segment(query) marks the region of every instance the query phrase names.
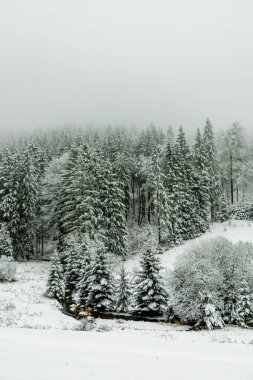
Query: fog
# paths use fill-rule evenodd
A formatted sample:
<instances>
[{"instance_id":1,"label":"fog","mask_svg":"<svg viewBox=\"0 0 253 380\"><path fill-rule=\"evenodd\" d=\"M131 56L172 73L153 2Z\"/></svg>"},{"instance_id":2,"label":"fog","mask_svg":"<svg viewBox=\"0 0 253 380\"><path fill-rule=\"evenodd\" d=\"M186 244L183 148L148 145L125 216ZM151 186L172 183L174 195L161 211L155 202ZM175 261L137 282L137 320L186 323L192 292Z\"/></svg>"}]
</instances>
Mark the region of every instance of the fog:
<instances>
[{"instance_id":1,"label":"fog","mask_svg":"<svg viewBox=\"0 0 253 380\"><path fill-rule=\"evenodd\" d=\"M0 123L1 131L59 125L66 123L104 125L108 123L145 126L152 122L164 127L170 124L177 128L181 123L188 132L202 125L208 116L217 129L228 128L237 119L249 131L253 129L252 99L253 95L253 0L153 0L89 0L10 0L1 2L0 23Z\"/></svg>"}]
</instances>

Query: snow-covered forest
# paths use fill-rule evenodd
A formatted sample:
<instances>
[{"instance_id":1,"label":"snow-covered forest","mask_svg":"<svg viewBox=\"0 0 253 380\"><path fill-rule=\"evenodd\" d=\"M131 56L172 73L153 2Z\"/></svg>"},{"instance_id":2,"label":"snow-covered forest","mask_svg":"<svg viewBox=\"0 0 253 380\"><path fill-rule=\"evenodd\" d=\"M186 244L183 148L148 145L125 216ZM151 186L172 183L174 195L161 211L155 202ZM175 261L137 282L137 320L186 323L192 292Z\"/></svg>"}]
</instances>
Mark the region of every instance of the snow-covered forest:
<instances>
[{"instance_id":1,"label":"snow-covered forest","mask_svg":"<svg viewBox=\"0 0 253 380\"><path fill-rule=\"evenodd\" d=\"M95 130L91 128L67 128L31 133L26 136L2 142L0 157L1 172L0 185L0 209L1 221L12 239L14 259L40 258L46 255L51 255L53 249L64 250L69 234L77 233L88 234L91 239L97 234L111 253L123 258L132 251L131 242L147 226L151 227L158 243L166 248L180 244L184 240L194 238L207 231L211 222L228 220L229 205L251 200L252 180L252 166L251 143L247 142L243 130L237 122L230 128L215 137L211 123L208 119L202 130L196 130L195 141L189 146L182 126L177 132L170 128L163 130L152 125L143 131L109 127L105 130Z\"/></svg>"},{"instance_id":2,"label":"snow-covered forest","mask_svg":"<svg viewBox=\"0 0 253 380\"><path fill-rule=\"evenodd\" d=\"M171 335L175 340L179 331L184 333L182 343L187 341L187 333L225 329L225 339L237 339L241 328L251 329L253 325L253 252L252 229L253 214L252 191L252 162L251 148L239 123L235 123L227 130L216 135L211 122L208 118L202 129L196 130L195 140L189 143L182 127L176 132L170 127L164 130L152 125L142 131L120 127L102 129L86 128L61 128L29 133L21 138L6 139L2 141L0 159L0 215L1 219L0 238L0 293L2 300L0 311L0 322L3 329L24 328L77 330L85 334L97 334L114 331L111 338L118 334L121 326L131 334L136 330L151 334L151 324L158 337ZM143 345L141 336L136 332L136 343ZM252 343L246 333L247 345ZM244 230L245 238L239 238ZM174 347L176 356L179 349Z\"/></svg>"},{"instance_id":3,"label":"snow-covered forest","mask_svg":"<svg viewBox=\"0 0 253 380\"><path fill-rule=\"evenodd\" d=\"M238 217L238 210L250 209L252 157L239 123L235 123L217 139L211 123L208 118L203 128L197 130L195 140L192 145L188 144L182 127L176 132L170 127L165 131L152 125L139 132L122 127L99 130L84 128L69 129L65 128L28 134L25 138L4 141L1 151L0 205L1 217L1 256L7 279L12 280L13 260L52 259L52 265L49 273L47 295L57 299L69 313L78 310L78 316L88 310L92 312L120 312L148 316L166 316L167 320L206 326L210 329L223 326L227 323L245 324L252 319L253 307L251 296L253 275L249 265L253 252L251 246L232 246L229 241L213 241L190 252L170 277L165 278L157 255L186 241L200 236L209 230L212 223L227 221L230 217ZM124 262L136 255L141 257L140 270L129 276L124 267ZM201 283L201 290L198 276L210 276L210 270L214 271L212 278L213 283ZM198 274L190 272L189 261L193 265L196 260ZM225 273L231 266L236 267L238 273ZM205 268L199 269L200 261ZM121 266L120 274L116 266ZM190 283L185 282L190 276Z\"/></svg>"}]
</instances>

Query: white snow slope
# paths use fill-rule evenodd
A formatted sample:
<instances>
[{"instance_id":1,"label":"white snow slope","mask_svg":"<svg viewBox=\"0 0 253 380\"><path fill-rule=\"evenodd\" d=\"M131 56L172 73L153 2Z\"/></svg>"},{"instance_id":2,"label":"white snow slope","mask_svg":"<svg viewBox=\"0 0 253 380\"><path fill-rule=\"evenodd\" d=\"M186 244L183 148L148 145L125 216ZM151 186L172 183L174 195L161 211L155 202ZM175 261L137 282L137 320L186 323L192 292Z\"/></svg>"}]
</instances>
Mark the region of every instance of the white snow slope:
<instances>
[{"instance_id":1,"label":"white snow slope","mask_svg":"<svg viewBox=\"0 0 253 380\"><path fill-rule=\"evenodd\" d=\"M177 379L196 380L253 380L253 330L228 327L223 330L191 332L186 331L186 327L174 326L169 324L122 321L106 321L98 320L96 329L91 331L76 331L80 326L79 322L62 314L56 302L43 297L48 269L48 263L18 263L17 283L0 284L0 380L63 380L72 378L76 380L82 379L125 380ZM253 223L243 222L231 222L212 226L211 231L196 240L205 239L218 235L225 236L234 241L253 241ZM176 258L193 242L191 241L161 255L163 266L173 269ZM129 260L128 267L132 268L138 264L138 258Z\"/></svg>"}]
</instances>

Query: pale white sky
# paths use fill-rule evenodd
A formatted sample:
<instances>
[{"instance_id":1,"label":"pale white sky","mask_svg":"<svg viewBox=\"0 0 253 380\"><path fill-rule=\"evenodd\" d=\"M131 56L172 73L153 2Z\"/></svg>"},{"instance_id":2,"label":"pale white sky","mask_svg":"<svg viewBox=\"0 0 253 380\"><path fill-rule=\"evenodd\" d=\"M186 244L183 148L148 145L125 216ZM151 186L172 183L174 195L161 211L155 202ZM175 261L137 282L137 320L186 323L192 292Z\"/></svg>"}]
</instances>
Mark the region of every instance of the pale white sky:
<instances>
[{"instance_id":1,"label":"pale white sky","mask_svg":"<svg viewBox=\"0 0 253 380\"><path fill-rule=\"evenodd\" d=\"M236 119L245 127L253 130L253 0L58 0L0 0L0 130L68 123L92 123L97 124L118 123L147 125L151 122L161 126L182 124L188 131L202 125L208 116L218 128L226 128Z\"/></svg>"}]
</instances>

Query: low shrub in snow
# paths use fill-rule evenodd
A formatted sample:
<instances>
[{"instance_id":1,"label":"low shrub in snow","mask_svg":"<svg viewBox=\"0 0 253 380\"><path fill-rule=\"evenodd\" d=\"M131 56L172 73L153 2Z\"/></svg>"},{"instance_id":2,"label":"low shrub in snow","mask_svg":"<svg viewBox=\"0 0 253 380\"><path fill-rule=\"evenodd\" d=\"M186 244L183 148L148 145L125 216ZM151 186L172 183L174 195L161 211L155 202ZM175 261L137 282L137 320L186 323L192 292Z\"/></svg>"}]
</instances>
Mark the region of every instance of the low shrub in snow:
<instances>
[{"instance_id":1,"label":"low shrub in snow","mask_svg":"<svg viewBox=\"0 0 253 380\"><path fill-rule=\"evenodd\" d=\"M243 202L234 206L231 211L232 216L236 219L241 220L253 220L253 203L251 202Z\"/></svg>"},{"instance_id":2,"label":"low shrub in snow","mask_svg":"<svg viewBox=\"0 0 253 380\"><path fill-rule=\"evenodd\" d=\"M3 256L0 257L0 281L13 281L15 280L16 272L16 264L11 257L8 257L3 255Z\"/></svg>"},{"instance_id":3,"label":"low shrub in snow","mask_svg":"<svg viewBox=\"0 0 253 380\"><path fill-rule=\"evenodd\" d=\"M249 243L241 243L234 244L228 240L220 237L206 241L194 246L179 259L175 269L171 274L169 278L169 304L176 316L185 323L192 324L206 325L209 329L217 327L223 327L224 323L235 323L239 325L247 324L248 320L252 319L253 315L253 300L252 296L253 292L253 245Z\"/></svg>"}]
</instances>

